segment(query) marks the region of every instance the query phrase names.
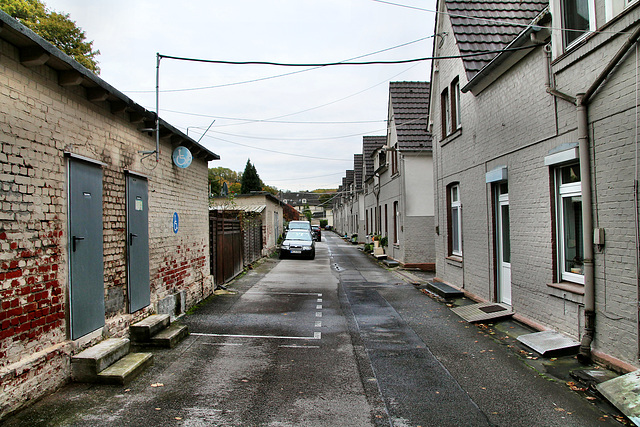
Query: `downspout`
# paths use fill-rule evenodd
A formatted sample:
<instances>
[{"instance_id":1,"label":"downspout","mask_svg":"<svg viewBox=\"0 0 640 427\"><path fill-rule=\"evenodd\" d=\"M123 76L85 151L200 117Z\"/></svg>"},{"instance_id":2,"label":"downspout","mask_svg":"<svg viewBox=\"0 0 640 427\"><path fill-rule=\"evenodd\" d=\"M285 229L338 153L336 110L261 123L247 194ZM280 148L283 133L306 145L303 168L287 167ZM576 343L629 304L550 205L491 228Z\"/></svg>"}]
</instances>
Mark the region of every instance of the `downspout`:
<instances>
[{"instance_id":1,"label":"downspout","mask_svg":"<svg viewBox=\"0 0 640 427\"><path fill-rule=\"evenodd\" d=\"M585 323L578 358L582 363L591 360L591 344L593 340L595 329L595 303L593 245L593 222L591 192L591 180L589 146L588 119L587 101L584 94L577 94L577 110L579 153L581 182L583 233L584 297Z\"/></svg>"},{"instance_id":2,"label":"downspout","mask_svg":"<svg viewBox=\"0 0 640 427\"><path fill-rule=\"evenodd\" d=\"M584 94L578 94L576 98L556 90L550 68L545 72L547 92L556 97L577 105L577 129L579 145L579 153L581 181L583 228L584 280L584 292L585 324L578 359L583 362L591 360L591 346L595 333L595 300L593 234L593 223L591 189L591 180L589 146L588 115L588 105L592 96L613 70L635 44L640 36L640 27L638 27L594 81ZM547 66L550 67L551 59L550 48L544 47L547 59Z\"/></svg>"},{"instance_id":3,"label":"downspout","mask_svg":"<svg viewBox=\"0 0 640 427\"><path fill-rule=\"evenodd\" d=\"M591 193L591 181L589 147L588 114L588 105L593 95L609 75L634 45L640 36L640 27L638 27L594 81L584 94L577 94L577 105L578 133L580 164L582 200L584 268L585 291L584 297L585 307L585 321L584 332L578 356L579 360L584 362L591 360L591 345L595 332L595 297L593 252L593 223Z\"/></svg>"}]
</instances>

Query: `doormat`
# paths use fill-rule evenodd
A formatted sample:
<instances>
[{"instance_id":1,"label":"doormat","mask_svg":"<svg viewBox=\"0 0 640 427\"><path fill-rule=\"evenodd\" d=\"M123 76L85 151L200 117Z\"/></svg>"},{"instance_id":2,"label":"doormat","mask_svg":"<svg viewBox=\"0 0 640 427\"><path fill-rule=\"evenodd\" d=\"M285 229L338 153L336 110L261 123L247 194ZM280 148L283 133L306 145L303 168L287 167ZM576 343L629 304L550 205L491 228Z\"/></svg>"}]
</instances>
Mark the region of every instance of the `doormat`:
<instances>
[{"instance_id":1,"label":"doormat","mask_svg":"<svg viewBox=\"0 0 640 427\"><path fill-rule=\"evenodd\" d=\"M477 322L484 322L498 319L512 316L514 313L513 309L508 305L500 303L479 303L458 307L452 309L453 312L468 322L472 323Z\"/></svg>"},{"instance_id":2,"label":"doormat","mask_svg":"<svg viewBox=\"0 0 640 427\"><path fill-rule=\"evenodd\" d=\"M506 310L508 309L504 307L497 305L489 305L491 306L481 307L479 309L486 313L494 313Z\"/></svg>"}]
</instances>

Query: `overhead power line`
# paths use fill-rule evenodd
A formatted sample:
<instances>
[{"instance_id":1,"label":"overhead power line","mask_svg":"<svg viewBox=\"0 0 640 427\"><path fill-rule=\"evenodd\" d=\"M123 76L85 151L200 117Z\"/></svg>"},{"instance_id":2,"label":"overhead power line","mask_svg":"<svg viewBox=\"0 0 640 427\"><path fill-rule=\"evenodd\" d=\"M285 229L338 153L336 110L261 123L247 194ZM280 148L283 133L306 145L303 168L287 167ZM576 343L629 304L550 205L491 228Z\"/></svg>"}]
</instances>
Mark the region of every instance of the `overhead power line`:
<instances>
[{"instance_id":1,"label":"overhead power line","mask_svg":"<svg viewBox=\"0 0 640 427\"><path fill-rule=\"evenodd\" d=\"M287 73L270 76L243 81L207 86L191 88L167 89L160 91L164 93L190 91L204 90L211 89L232 86L258 82L292 75L322 68L321 66L316 66L305 70L299 70ZM344 60L343 62L351 61L385 52L403 47L435 37L432 35L397 45L365 54L360 55ZM130 93L150 93L155 92L152 90L142 90L138 91L126 91Z\"/></svg>"},{"instance_id":2,"label":"overhead power line","mask_svg":"<svg viewBox=\"0 0 640 427\"><path fill-rule=\"evenodd\" d=\"M454 59L474 57L511 51L516 51L533 48L531 46L524 46L520 47L515 47L496 50L483 51L466 54L415 58L400 60L347 62L343 61L337 62L315 63L286 63L267 61L241 61L215 60L157 54L160 59L171 59L183 61L232 65L264 65L288 67L319 67L342 66L383 65L412 63L433 60Z\"/></svg>"}]
</instances>

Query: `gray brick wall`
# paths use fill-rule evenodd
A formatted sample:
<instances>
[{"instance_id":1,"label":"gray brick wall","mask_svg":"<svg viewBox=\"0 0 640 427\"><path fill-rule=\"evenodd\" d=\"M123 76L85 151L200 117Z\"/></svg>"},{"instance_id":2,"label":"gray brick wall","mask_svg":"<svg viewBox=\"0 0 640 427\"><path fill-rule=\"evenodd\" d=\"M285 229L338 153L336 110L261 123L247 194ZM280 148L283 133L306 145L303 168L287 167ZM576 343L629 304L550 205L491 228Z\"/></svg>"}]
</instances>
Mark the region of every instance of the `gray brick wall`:
<instances>
[{"instance_id":1,"label":"gray brick wall","mask_svg":"<svg viewBox=\"0 0 640 427\"><path fill-rule=\"evenodd\" d=\"M555 243L553 202L554 198L552 169L544 165L544 158L550 150L566 142L576 142L576 106L545 93L544 69L546 65L542 49L536 49L481 92L462 94L462 129L457 137L442 140L440 125L440 92L458 75L463 87L467 80L460 60L441 60L437 62L432 83L431 117L435 140L436 212L435 223L439 231L436 241L437 277L487 300L495 300L494 221L491 187L485 183L485 173L499 166L508 166L511 237L512 301L517 314L543 325L579 339L583 326L583 296L552 288L548 285L559 280L554 269ZM634 55L628 55L596 93L589 107L594 213L594 226L605 228L606 244L595 252L595 274L597 326L593 350L638 367L636 249L634 218L635 136L637 132L635 119L636 65ZM639 19L640 11L635 10L611 27L612 31L592 37L581 49L554 62L553 69L557 90L574 95L587 89L627 36L612 34L627 29L623 26ZM448 259L446 188L452 182L460 182L463 224L463 261ZM458 53L449 35L437 55L454 55ZM438 31L453 34L444 15Z\"/></svg>"}]
</instances>

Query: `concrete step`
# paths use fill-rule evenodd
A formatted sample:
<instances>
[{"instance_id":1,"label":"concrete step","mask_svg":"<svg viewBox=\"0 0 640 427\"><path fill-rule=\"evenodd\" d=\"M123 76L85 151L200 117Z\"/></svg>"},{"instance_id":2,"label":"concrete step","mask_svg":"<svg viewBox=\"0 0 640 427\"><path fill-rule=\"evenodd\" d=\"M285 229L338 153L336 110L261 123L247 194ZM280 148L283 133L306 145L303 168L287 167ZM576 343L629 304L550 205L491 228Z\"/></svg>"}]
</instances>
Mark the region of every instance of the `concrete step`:
<instances>
[{"instance_id":1,"label":"concrete step","mask_svg":"<svg viewBox=\"0 0 640 427\"><path fill-rule=\"evenodd\" d=\"M398 261L386 259L382 261L387 267L391 268L398 267L399 265Z\"/></svg>"},{"instance_id":2,"label":"concrete step","mask_svg":"<svg viewBox=\"0 0 640 427\"><path fill-rule=\"evenodd\" d=\"M149 366L153 364L153 354L149 353L130 353L99 373L96 380L101 383L123 385L129 382L145 370Z\"/></svg>"},{"instance_id":3,"label":"concrete step","mask_svg":"<svg viewBox=\"0 0 640 427\"><path fill-rule=\"evenodd\" d=\"M80 382L95 382L99 373L129 353L130 345L129 339L123 338L111 338L103 341L85 350L71 358L72 380Z\"/></svg>"},{"instance_id":4,"label":"concrete step","mask_svg":"<svg viewBox=\"0 0 640 427\"><path fill-rule=\"evenodd\" d=\"M436 281L431 281L427 283L426 288L433 293L443 298L447 299L451 299L460 298L464 296L463 292L448 285L442 282Z\"/></svg>"},{"instance_id":5,"label":"concrete step","mask_svg":"<svg viewBox=\"0 0 640 427\"><path fill-rule=\"evenodd\" d=\"M159 332L150 339L150 344L155 346L167 348L173 348L180 342L189 335L189 331L187 326L178 324L174 322L167 328Z\"/></svg>"},{"instance_id":6,"label":"concrete step","mask_svg":"<svg viewBox=\"0 0 640 427\"><path fill-rule=\"evenodd\" d=\"M166 314L162 315L152 315L130 326L129 328L131 340L136 343L146 343L150 341L151 337L168 327L170 323L170 315Z\"/></svg>"}]
</instances>

